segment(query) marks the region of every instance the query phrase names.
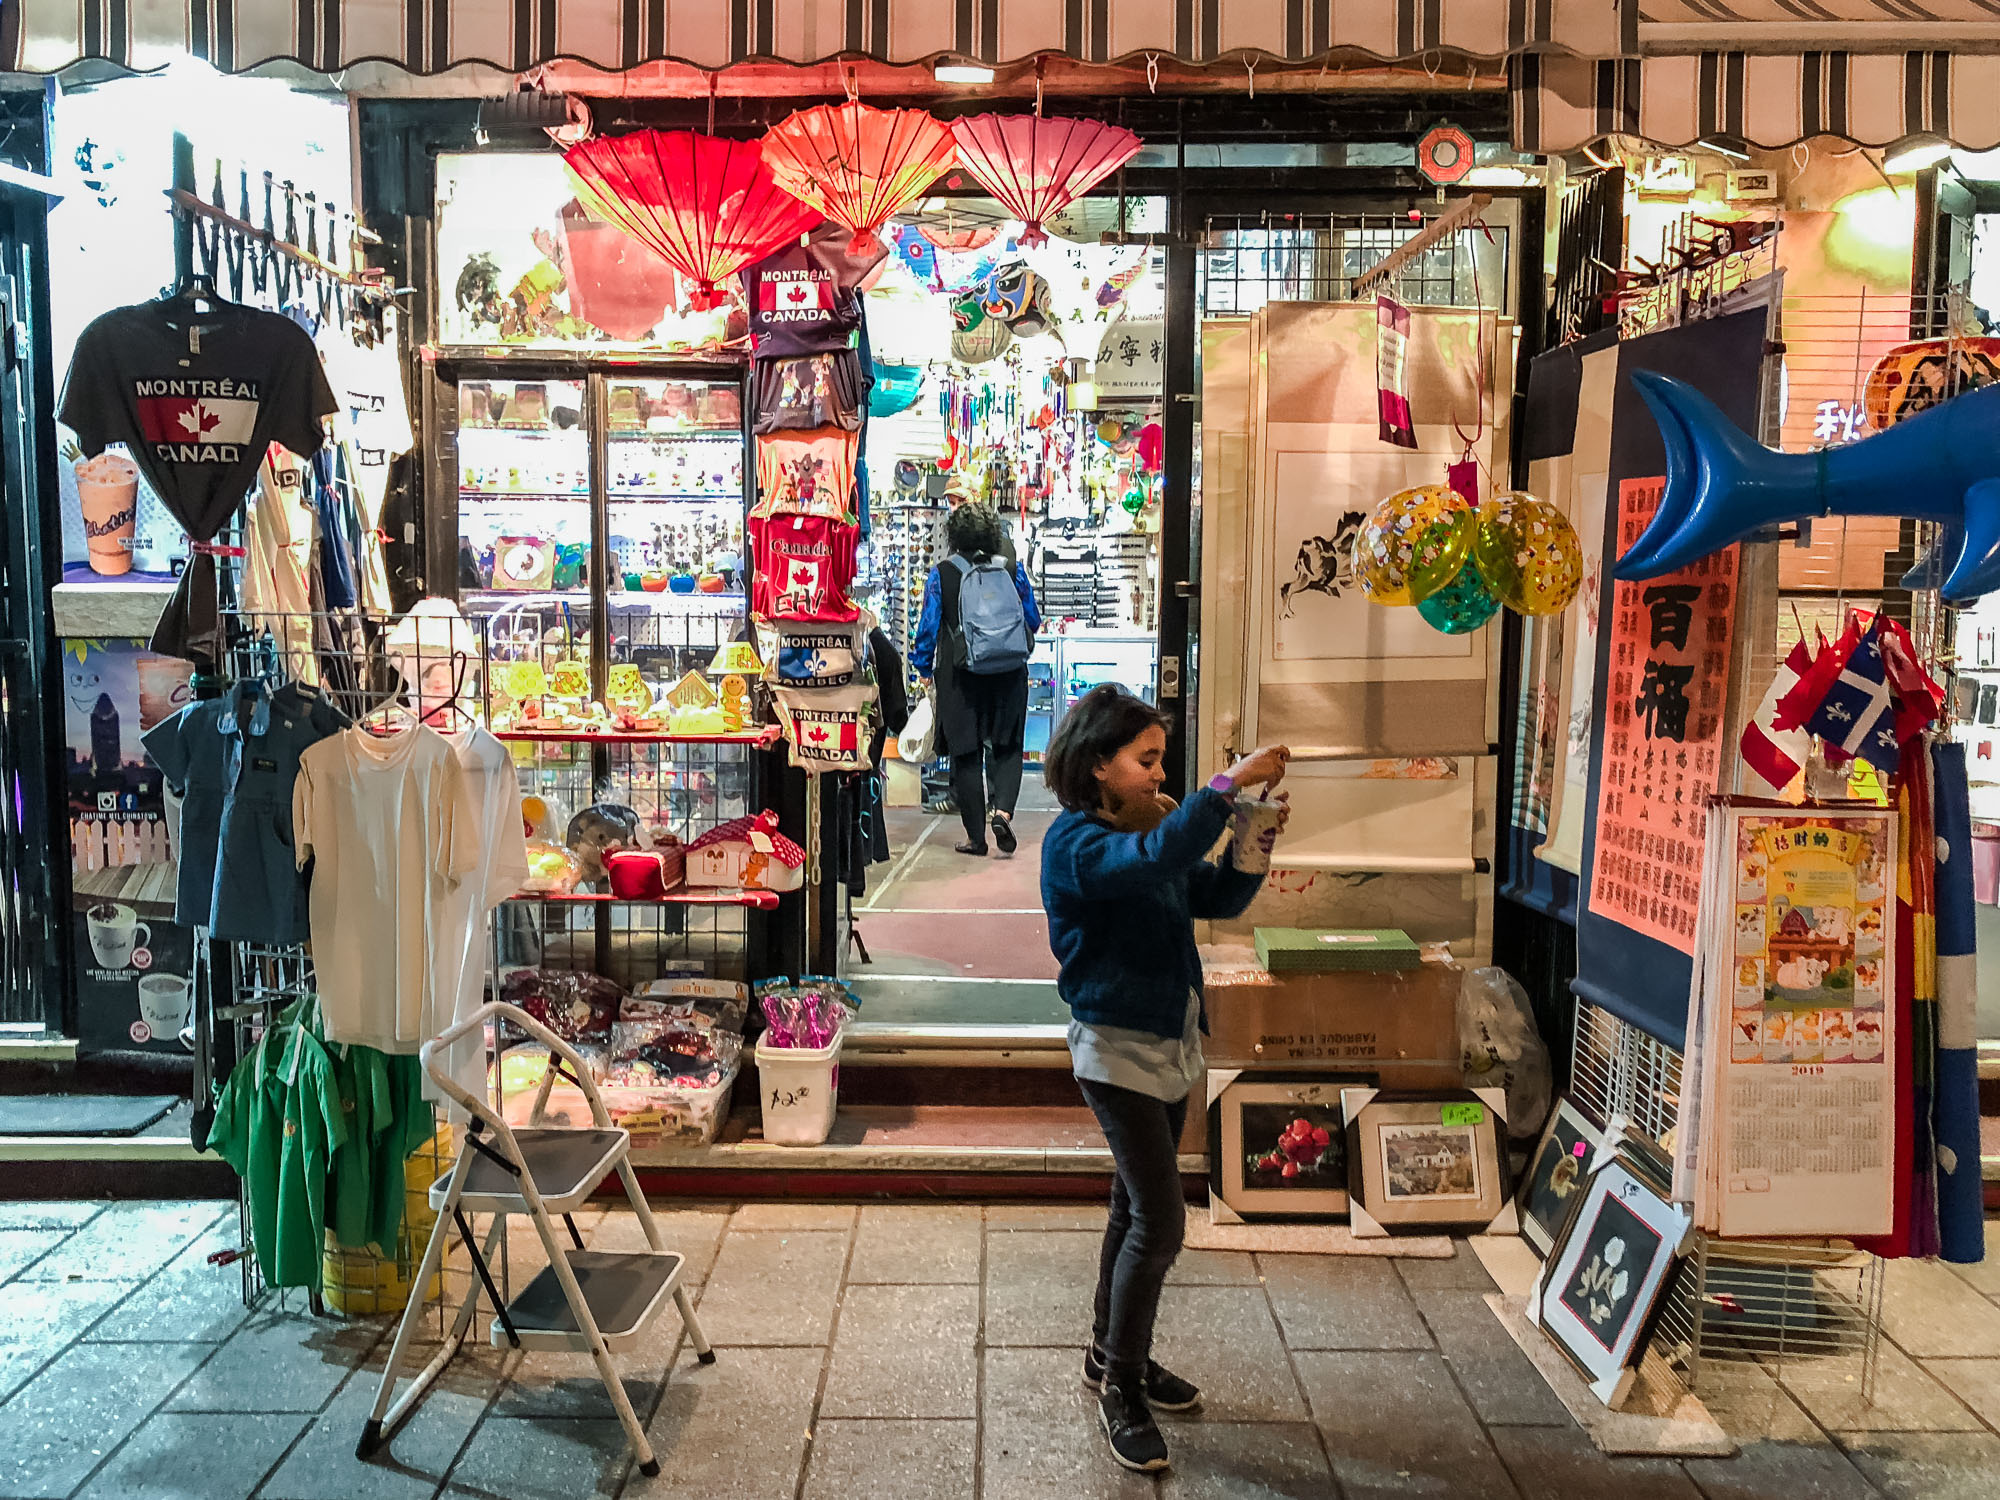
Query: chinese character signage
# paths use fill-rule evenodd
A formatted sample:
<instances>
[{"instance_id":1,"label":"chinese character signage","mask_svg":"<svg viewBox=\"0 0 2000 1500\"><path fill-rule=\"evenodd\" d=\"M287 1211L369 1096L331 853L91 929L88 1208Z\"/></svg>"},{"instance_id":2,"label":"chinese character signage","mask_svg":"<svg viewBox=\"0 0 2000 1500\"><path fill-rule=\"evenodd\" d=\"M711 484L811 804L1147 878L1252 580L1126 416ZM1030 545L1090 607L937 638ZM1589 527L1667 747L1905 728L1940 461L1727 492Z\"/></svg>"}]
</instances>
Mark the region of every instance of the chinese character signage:
<instances>
[{"instance_id":1,"label":"chinese character signage","mask_svg":"<svg viewBox=\"0 0 2000 1500\"><path fill-rule=\"evenodd\" d=\"M1609 628L1609 664L1594 857L1588 899L1592 911L1685 953L1694 955L1704 857L1707 797L1717 789L1724 763L1722 742L1736 600L1737 548L1732 546L1669 576L1616 586ZM1665 480L1655 477L1621 481L1616 516L1618 554L1629 548L1648 524L1663 494Z\"/></svg>"}]
</instances>

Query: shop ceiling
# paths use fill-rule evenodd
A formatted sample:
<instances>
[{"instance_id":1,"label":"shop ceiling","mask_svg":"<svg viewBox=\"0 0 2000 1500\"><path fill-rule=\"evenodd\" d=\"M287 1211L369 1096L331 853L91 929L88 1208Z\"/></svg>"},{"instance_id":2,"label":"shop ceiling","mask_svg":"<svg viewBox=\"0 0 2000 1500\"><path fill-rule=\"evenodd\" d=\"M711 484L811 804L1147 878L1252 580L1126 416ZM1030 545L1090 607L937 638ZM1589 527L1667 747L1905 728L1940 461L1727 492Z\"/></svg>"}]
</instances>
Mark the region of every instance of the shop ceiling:
<instances>
[{"instance_id":1,"label":"shop ceiling","mask_svg":"<svg viewBox=\"0 0 2000 1500\"><path fill-rule=\"evenodd\" d=\"M845 91L919 101L1108 95L1420 95L1435 91L1508 98L1513 144L1525 151L1566 151L1619 132L1675 147L1718 136L1770 148L1827 133L1873 146L1929 131L1974 150L2000 146L2000 12L1979 0L1643 0L1578 0L936 0L189 0L126 4L103 0L12 0L0 6L0 65L43 75L90 63L145 70L191 54L226 70L300 74L354 95L497 95L525 85L591 97L824 97ZM938 83L931 70L940 59L988 65L997 77L976 89Z\"/></svg>"}]
</instances>

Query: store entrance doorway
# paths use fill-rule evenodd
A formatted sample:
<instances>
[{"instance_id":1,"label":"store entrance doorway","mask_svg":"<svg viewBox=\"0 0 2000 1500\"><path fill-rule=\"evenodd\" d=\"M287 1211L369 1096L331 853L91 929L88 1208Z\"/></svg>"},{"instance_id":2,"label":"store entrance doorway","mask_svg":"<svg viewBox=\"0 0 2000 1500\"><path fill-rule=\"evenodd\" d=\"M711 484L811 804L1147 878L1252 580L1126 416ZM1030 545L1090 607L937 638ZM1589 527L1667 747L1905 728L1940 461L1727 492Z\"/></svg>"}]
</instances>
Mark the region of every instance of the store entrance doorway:
<instances>
[{"instance_id":1,"label":"store entrance doorway","mask_svg":"<svg viewBox=\"0 0 2000 1500\"><path fill-rule=\"evenodd\" d=\"M840 971L864 996L863 1027L911 1047L1062 1048L1069 1016L1058 995L1040 895L1041 837L1058 813L1040 778L1039 755L1067 708L1098 682L1118 682L1168 710L1174 759L1196 781L1221 750L1198 731L1202 612L1241 610L1243 601L1199 599L1202 465L1198 343L1211 320L1246 318L1271 301L1344 301L1361 275L1446 209L1417 195L1315 200L1284 214L1221 195L1186 217L1200 231L1148 249L1125 278L1146 309L1125 308L1125 337L1111 329L1092 339L1098 355L1014 389L1013 427L1035 457L1051 416L1115 454L1122 443L1155 456L1157 496L1145 496L1137 526L1049 527L1007 482L1043 493L1053 478L1015 452L1000 463L1006 514L1046 621L1030 668L1028 726L1013 858L966 856L953 847L969 836L952 810L945 770L890 762L883 822L888 853L847 896ZM904 462L943 422L947 441L1009 412L1004 391L988 397L977 371L931 370L940 390L902 415L868 424L869 471L894 476L892 486L876 485L872 548L883 575L871 604L909 656L929 566L943 557L949 477ZM1392 290L1410 304L1484 305L1511 316L1518 204L1497 204L1481 230L1453 234L1410 262ZM1115 601L1135 572L1145 599L1107 631L1075 617L1078 602ZM1087 384L1097 421L1079 421L1072 400L1032 405L1044 396L1072 397ZM897 310L870 302L869 336L877 342Z\"/></svg>"}]
</instances>

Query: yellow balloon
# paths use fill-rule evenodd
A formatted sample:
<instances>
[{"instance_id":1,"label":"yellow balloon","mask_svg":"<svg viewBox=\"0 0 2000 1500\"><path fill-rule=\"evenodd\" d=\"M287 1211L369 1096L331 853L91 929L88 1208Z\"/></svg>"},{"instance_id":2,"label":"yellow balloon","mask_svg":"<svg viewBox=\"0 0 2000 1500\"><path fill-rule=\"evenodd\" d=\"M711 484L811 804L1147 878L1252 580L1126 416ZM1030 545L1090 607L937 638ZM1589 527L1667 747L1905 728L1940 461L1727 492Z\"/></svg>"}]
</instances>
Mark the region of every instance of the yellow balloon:
<instances>
[{"instance_id":1,"label":"yellow balloon","mask_svg":"<svg viewBox=\"0 0 2000 1500\"><path fill-rule=\"evenodd\" d=\"M1581 546L1572 525L1557 507L1527 492L1503 492L1481 507L1471 560L1492 593L1504 604L1522 614L1554 614L1564 609L1575 599L1582 582Z\"/></svg>"},{"instance_id":2,"label":"yellow balloon","mask_svg":"<svg viewBox=\"0 0 2000 1500\"><path fill-rule=\"evenodd\" d=\"M1404 490L1381 501L1356 534L1353 559L1356 576L1368 598L1381 605L1414 606L1422 596L1412 586L1420 581L1427 593L1445 585L1457 570L1437 577L1441 555L1446 557L1455 543L1462 548L1462 531L1452 523L1457 516L1473 512L1471 504L1447 486L1433 485Z\"/></svg>"}]
</instances>

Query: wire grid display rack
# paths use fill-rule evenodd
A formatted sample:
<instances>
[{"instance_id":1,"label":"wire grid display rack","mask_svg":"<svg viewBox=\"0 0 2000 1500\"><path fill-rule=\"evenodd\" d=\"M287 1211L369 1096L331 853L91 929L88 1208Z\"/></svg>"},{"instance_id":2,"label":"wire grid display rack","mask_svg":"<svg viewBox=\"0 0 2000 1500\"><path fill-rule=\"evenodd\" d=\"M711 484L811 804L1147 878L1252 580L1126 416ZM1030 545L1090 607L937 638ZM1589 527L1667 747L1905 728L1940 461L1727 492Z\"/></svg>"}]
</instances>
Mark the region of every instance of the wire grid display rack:
<instances>
[{"instance_id":1,"label":"wire grid display rack","mask_svg":"<svg viewBox=\"0 0 2000 1500\"><path fill-rule=\"evenodd\" d=\"M1661 1301L1652 1347L1688 1389L1702 1396L1729 1393L1757 1371L1787 1385L1857 1392L1864 1401L1872 1401L1880 1349L1883 1265L1879 1258L1838 1242L1722 1240L1697 1232L1693 1247ZM1670 1143L1677 1132L1682 1091L1682 1053L1600 1008L1579 999L1572 1059L1571 1098L1602 1121L1624 1121L1654 1142Z\"/></svg>"},{"instance_id":2,"label":"wire grid display rack","mask_svg":"<svg viewBox=\"0 0 2000 1500\"><path fill-rule=\"evenodd\" d=\"M1355 282L1439 215L1310 213L1283 215L1211 215L1206 221L1205 253L1198 260L1203 315L1248 314L1273 301L1350 301ZM1383 288L1409 305L1497 307L1504 316L1512 309L1508 274L1511 229L1498 223L1483 228L1469 227L1447 235L1413 259Z\"/></svg>"}]
</instances>

